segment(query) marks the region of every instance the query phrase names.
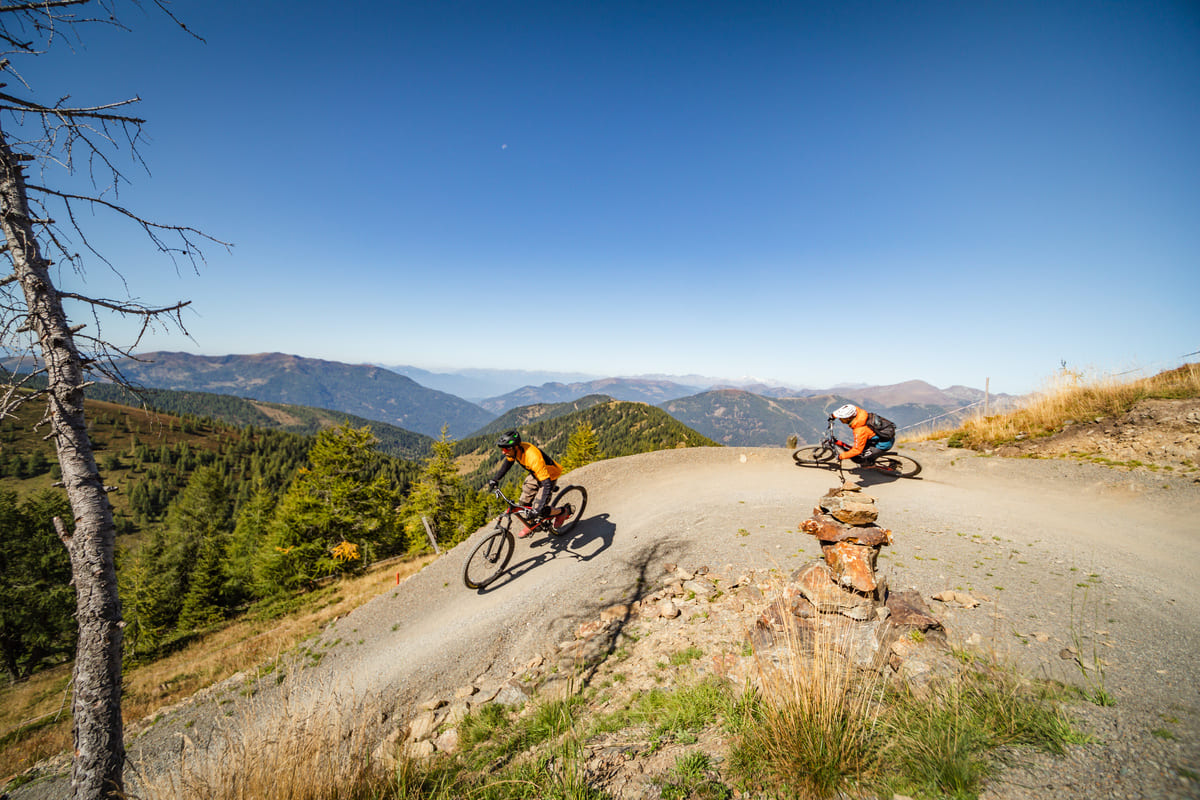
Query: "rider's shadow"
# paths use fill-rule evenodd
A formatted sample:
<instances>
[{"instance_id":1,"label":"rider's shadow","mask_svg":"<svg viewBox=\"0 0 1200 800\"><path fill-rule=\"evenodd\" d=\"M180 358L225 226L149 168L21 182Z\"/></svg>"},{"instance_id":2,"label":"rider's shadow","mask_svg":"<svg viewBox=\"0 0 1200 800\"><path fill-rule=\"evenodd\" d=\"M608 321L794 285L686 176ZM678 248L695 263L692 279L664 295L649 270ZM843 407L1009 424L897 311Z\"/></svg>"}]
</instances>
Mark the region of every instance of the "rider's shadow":
<instances>
[{"instance_id":1,"label":"rider's shadow","mask_svg":"<svg viewBox=\"0 0 1200 800\"><path fill-rule=\"evenodd\" d=\"M485 587L478 590L478 594L485 594L516 580L535 568L556 558L567 557L579 561L589 561L611 547L615 533L615 526L604 513L592 516L579 522L570 535L558 536L544 535L529 542L531 553L524 559L511 566L499 577Z\"/></svg>"},{"instance_id":2,"label":"rider's shadow","mask_svg":"<svg viewBox=\"0 0 1200 800\"><path fill-rule=\"evenodd\" d=\"M903 476L888 473L875 469L867 467L860 467L853 470L853 473L861 487L867 488L879 485L892 483L902 478ZM911 477L904 480L922 480L918 477Z\"/></svg>"}]
</instances>

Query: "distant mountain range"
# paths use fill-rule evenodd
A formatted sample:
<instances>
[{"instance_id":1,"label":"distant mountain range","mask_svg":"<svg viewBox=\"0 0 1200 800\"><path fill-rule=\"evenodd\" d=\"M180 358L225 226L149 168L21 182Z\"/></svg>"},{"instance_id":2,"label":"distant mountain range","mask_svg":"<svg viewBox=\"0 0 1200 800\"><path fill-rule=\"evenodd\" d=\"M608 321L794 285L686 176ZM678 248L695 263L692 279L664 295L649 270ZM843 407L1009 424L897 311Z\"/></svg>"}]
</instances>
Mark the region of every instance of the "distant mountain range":
<instances>
[{"instance_id":1,"label":"distant mountain range","mask_svg":"<svg viewBox=\"0 0 1200 800\"><path fill-rule=\"evenodd\" d=\"M480 406L498 415L510 409L538 403L556 403L567 402L587 395L602 394L617 400L649 403L653 405L702 391L699 387L682 385L666 380L630 378L607 378L596 380L567 384L552 382L537 386L528 386L498 397L489 398L481 401Z\"/></svg>"},{"instance_id":2,"label":"distant mountain range","mask_svg":"<svg viewBox=\"0 0 1200 800\"><path fill-rule=\"evenodd\" d=\"M218 393L271 402L330 409L380 421L429 436L437 437L444 424L455 438L471 434L493 419L495 415L457 396L424 387L411 379L381 367L339 363L277 353L212 357L168 352L152 352L118 363L121 370L132 382L151 388Z\"/></svg>"},{"instance_id":3,"label":"distant mountain range","mask_svg":"<svg viewBox=\"0 0 1200 800\"><path fill-rule=\"evenodd\" d=\"M610 378L572 382L552 381L481 399L477 405L451 393L423 386L414 379L375 365L353 365L275 353L210 357L156 351L119 364L126 376L144 387L232 395L258 401L321 408L387 424L435 438L445 424L455 440L513 427L521 428L549 414L566 415L612 400L645 403L662 409L687 426L721 445L782 446L792 434L807 443L818 439L830 409L848 401L863 405L895 421L901 429L935 418L941 428L953 425L968 408L983 401L984 392L959 385L941 389L919 380L887 386L848 385L826 390L798 389L760 384L714 389L671 380L669 376ZM461 376L465 380L513 381L515 375L535 375L498 370L478 370ZM994 394L990 399L994 411L1014 399Z\"/></svg>"}]
</instances>

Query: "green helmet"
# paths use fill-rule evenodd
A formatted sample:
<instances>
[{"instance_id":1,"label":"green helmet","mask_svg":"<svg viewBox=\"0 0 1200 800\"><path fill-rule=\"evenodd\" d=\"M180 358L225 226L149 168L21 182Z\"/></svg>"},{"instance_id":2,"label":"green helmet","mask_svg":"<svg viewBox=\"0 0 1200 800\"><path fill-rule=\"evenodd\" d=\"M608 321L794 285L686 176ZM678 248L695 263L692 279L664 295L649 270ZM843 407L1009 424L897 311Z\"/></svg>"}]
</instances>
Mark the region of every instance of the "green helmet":
<instances>
[{"instance_id":1,"label":"green helmet","mask_svg":"<svg viewBox=\"0 0 1200 800\"><path fill-rule=\"evenodd\" d=\"M519 434L516 430L509 430L502 434L500 438L495 442L498 447L504 448L517 447L521 442L521 438Z\"/></svg>"}]
</instances>

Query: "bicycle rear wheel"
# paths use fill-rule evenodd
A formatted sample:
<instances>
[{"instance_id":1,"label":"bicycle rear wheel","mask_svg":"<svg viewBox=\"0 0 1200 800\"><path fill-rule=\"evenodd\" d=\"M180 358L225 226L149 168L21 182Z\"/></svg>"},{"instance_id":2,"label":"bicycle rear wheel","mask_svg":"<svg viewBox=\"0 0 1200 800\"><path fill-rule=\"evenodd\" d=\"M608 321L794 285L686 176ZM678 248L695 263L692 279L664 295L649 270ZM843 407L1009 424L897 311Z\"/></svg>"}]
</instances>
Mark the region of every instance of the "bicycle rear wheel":
<instances>
[{"instance_id":1,"label":"bicycle rear wheel","mask_svg":"<svg viewBox=\"0 0 1200 800\"><path fill-rule=\"evenodd\" d=\"M916 476L923 469L918 462L910 457L897 454L886 454L876 458L873 465L886 472L907 478Z\"/></svg>"},{"instance_id":2,"label":"bicycle rear wheel","mask_svg":"<svg viewBox=\"0 0 1200 800\"><path fill-rule=\"evenodd\" d=\"M463 581L468 589L483 589L504 571L511 557L515 546L514 538L508 530L499 527L476 546L464 564L463 573Z\"/></svg>"},{"instance_id":3,"label":"bicycle rear wheel","mask_svg":"<svg viewBox=\"0 0 1200 800\"><path fill-rule=\"evenodd\" d=\"M825 445L812 445L799 448L793 452L792 456L797 465L804 466L826 466L836 460L837 454L834 449Z\"/></svg>"},{"instance_id":4,"label":"bicycle rear wheel","mask_svg":"<svg viewBox=\"0 0 1200 800\"><path fill-rule=\"evenodd\" d=\"M581 486L573 485L567 487L560 491L551 504L554 509L566 507L567 512L561 519L561 524L557 525L551 524L550 531L552 535L562 535L567 533L575 527L582 515L586 506L587 498L586 490Z\"/></svg>"}]
</instances>

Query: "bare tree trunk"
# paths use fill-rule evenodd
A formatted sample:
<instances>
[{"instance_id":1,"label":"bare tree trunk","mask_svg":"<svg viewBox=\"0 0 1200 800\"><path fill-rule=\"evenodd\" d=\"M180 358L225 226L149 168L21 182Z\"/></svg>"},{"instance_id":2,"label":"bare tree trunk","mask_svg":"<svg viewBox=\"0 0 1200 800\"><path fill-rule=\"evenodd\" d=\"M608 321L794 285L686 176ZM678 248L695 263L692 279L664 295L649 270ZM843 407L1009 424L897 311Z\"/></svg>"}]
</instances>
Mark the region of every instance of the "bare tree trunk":
<instances>
[{"instance_id":1,"label":"bare tree trunk","mask_svg":"<svg viewBox=\"0 0 1200 800\"><path fill-rule=\"evenodd\" d=\"M77 598L78 645L74 669L73 713L75 754L72 777L73 798L114 797L123 790L124 751L121 700L122 615L114 560L115 531L111 508L96 465L84 418L84 367L57 290L35 236L20 159L12 152L4 131L0 129L0 220L16 277L23 290L28 312L26 326L37 337L48 380L47 422L56 445L62 476L75 519L73 534L56 518L58 532L69 552Z\"/></svg>"}]
</instances>

